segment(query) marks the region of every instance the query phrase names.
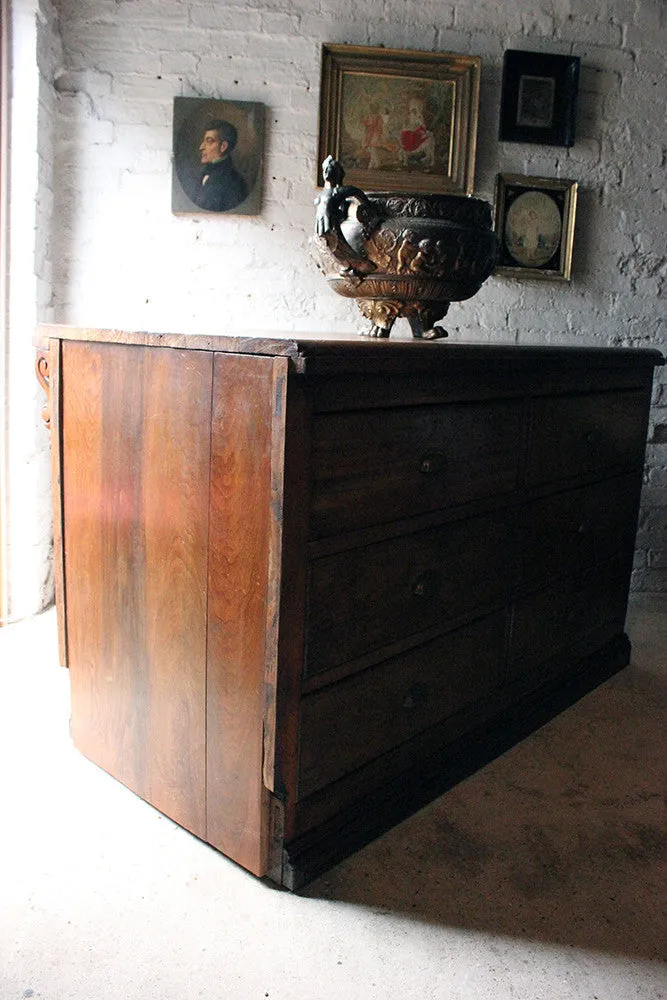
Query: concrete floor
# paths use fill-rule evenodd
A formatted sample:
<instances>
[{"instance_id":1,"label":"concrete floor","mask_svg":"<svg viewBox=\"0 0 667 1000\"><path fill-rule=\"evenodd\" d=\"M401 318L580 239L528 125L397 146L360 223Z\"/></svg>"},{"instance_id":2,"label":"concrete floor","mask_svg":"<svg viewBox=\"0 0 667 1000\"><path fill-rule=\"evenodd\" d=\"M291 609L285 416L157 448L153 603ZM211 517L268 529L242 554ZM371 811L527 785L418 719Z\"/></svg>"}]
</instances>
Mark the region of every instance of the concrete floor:
<instances>
[{"instance_id":1,"label":"concrete floor","mask_svg":"<svg viewBox=\"0 0 667 1000\"><path fill-rule=\"evenodd\" d=\"M0 998L190 1000L339 1000L507 1000L658 1000L667 996L667 835L666 810L667 598L644 598L632 604L628 627L635 646L632 665L502 757L296 895L281 892L252 877L172 823L76 753L68 740L68 674L56 665L55 613L0 629L0 751L2 819L0 827Z\"/></svg>"}]
</instances>

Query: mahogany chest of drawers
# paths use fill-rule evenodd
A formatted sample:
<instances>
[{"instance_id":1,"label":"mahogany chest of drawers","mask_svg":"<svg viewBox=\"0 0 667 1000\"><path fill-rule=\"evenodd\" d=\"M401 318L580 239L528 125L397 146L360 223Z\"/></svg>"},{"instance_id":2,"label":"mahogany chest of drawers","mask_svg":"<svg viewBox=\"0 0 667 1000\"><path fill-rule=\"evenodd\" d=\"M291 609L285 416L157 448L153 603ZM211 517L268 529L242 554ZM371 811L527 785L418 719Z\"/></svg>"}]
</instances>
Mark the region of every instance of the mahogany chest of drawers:
<instances>
[{"instance_id":1,"label":"mahogany chest of drawers","mask_svg":"<svg viewBox=\"0 0 667 1000\"><path fill-rule=\"evenodd\" d=\"M61 651L71 670L73 740L82 752L168 816L255 873L293 889L433 797L629 661L624 625L636 530L653 368L663 359L653 351L540 348L321 338L179 337L46 327L37 368L48 391L53 443L55 544Z\"/></svg>"}]
</instances>

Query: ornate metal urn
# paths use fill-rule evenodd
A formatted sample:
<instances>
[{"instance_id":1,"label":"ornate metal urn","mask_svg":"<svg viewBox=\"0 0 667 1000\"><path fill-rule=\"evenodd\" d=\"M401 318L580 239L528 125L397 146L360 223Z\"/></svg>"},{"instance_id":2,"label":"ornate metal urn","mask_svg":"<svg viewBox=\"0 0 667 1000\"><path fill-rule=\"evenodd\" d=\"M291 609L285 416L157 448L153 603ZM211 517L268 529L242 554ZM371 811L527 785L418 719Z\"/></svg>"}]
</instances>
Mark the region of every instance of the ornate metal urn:
<instances>
[{"instance_id":1,"label":"ornate metal urn","mask_svg":"<svg viewBox=\"0 0 667 1000\"><path fill-rule=\"evenodd\" d=\"M396 318L407 317L415 337L429 339L447 336L446 331L434 324L447 314L450 301L460 301L472 297L491 273L496 262L497 240L492 230L491 208L484 200L453 195L416 195L368 192L343 184L344 172L341 164L329 157L323 163L325 188L317 200L315 245L317 261L331 287L341 295L356 299L361 312L372 324L366 335L376 337L388 337Z\"/></svg>"}]
</instances>

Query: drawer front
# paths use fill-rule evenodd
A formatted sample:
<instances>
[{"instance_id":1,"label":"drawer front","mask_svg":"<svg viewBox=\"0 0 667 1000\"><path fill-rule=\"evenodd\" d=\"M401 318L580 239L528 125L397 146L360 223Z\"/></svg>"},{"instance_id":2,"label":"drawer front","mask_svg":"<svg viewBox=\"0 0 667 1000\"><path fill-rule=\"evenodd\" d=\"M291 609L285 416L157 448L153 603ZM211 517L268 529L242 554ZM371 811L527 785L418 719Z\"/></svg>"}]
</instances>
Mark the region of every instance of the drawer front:
<instances>
[{"instance_id":1,"label":"drawer front","mask_svg":"<svg viewBox=\"0 0 667 1000\"><path fill-rule=\"evenodd\" d=\"M606 563L616 555L634 548L640 484L637 473L552 496L526 505L521 512L522 530L522 561L520 583L522 589L542 587L545 582L565 575L578 573Z\"/></svg>"},{"instance_id":2,"label":"drawer front","mask_svg":"<svg viewBox=\"0 0 667 1000\"><path fill-rule=\"evenodd\" d=\"M644 391L625 391L576 396L554 397L536 400L526 474L528 486L536 486L574 477L592 478L601 475L617 473L642 466L645 445L648 413L648 400Z\"/></svg>"},{"instance_id":3,"label":"drawer front","mask_svg":"<svg viewBox=\"0 0 667 1000\"><path fill-rule=\"evenodd\" d=\"M590 574L587 579L569 577L550 588L517 602L514 613L509 661L509 676L516 677L529 673L550 658L565 650L590 634L608 628L610 638L624 629L631 558L613 561L596 574Z\"/></svg>"},{"instance_id":4,"label":"drawer front","mask_svg":"<svg viewBox=\"0 0 667 1000\"><path fill-rule=\"evenodd\" d=\"M480 614L504 601L512 578L513 538L513 520L509 512L499 513L452 523L315 560L311 567L307 642L306 675L311 675L353 659L392 642L464 615L479 610Z\"/></svg>"},{"instance_id":5,"label":"drawer front","mask_svg":"<svg viewBox=\"0 0 667 1000\"><path fill-rule=\"evenodd\" d=\"M501 681L505 643L505 617L499 614L484 618L309 696L302 700L299 798L303 798L437 723L494 690Z\"/></svg>"},{"instance_id":6,"label":"drawer front","mask_svg":"<svg viewBox=\"0 0 667 1000\"><path fill-rule=\"evenodd\" d=\"M319 537L435 510L446 506L507 493L516 488L521 445L522 407L517 401L506 401L490 404L482 403L394 408L316 416L313 427L311 535Z\"/></svg>"}]
</instances>

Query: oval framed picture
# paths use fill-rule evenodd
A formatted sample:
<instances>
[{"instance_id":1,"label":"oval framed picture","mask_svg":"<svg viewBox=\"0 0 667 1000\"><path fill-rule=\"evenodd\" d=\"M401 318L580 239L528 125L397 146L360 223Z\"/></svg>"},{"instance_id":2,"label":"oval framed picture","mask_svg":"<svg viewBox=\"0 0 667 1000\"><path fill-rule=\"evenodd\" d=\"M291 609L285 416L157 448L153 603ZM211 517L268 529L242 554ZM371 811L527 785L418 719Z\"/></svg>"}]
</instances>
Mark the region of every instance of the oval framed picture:
<instances>
[{"instance_id":1,"label":"oval framed picture","mask_svg":"<svg viewBox=\"0 0 667 1000\"><path fill-rule=\"evenodd\" d=\"M572 180L543 178L509 174L498 174L496 182L495 211L495 229L500 245L499 260L494 273L515 276L521 275L554 280L571 280L571 275L574 229L578 183Z\"/></svg>"},{"instance_id":2,"label":"oval framed picture","mask_svg":"<svg viewBox=\"0 0 667 1000\"><path fill-rule=\"evenodd\" d=\"M259 215L261 210L263 167L264 121L264 104L209 98L178 98L174 99L173 122L172 191L172 213L177 214L226 214Z\"/></svg>"}]
</instances>

